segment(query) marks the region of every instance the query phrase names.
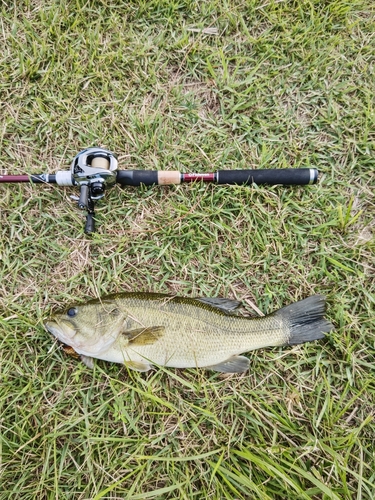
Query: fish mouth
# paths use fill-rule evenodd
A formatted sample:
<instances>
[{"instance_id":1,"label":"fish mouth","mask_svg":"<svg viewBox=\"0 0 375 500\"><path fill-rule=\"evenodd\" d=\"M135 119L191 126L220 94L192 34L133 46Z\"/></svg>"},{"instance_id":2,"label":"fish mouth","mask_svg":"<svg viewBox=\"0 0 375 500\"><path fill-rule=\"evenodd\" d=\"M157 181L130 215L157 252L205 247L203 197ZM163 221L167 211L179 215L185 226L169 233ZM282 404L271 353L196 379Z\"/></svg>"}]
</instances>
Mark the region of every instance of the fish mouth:
<instances>
[{"instance_id":1,"label":"fish mouth","mask_svg":"<svg viewBox=\"0 0 375 500\"><path fill-rule=\"evenodd\" d=\"M56 338L60 341L67 345L70 345L75 332L73 329L69 328L69 333L64 331L64 327L54 320L49 320L44 322L44 326L48 331L50 333Z\"/></svg>"},{"instance_id":2,"label":"fish mouth","mask_svg":"<svg viewBox=\"0 0 375 500\"><path fill-rule=\"evenodd\" d=\"M45 327L48 331L50 333L54 336L58 338L59 338L61 331L56 322L53 322L49 320L47 321L45 321L44 324Z\"/></svg>"},{"instance_id":3,"label":"fish mouth","mask_svg":"<svg viewBox=\"0 0 375 500\"><path fill-rule=\"evenodd\" d=\"M79 354L74 350L74 348L62 341L61 329L57 323L52 321L45 321L44 325L50 334L51 333L59 342L61 347L66 354L75 358L79 358Z\"/></svg>"}]
</instances>

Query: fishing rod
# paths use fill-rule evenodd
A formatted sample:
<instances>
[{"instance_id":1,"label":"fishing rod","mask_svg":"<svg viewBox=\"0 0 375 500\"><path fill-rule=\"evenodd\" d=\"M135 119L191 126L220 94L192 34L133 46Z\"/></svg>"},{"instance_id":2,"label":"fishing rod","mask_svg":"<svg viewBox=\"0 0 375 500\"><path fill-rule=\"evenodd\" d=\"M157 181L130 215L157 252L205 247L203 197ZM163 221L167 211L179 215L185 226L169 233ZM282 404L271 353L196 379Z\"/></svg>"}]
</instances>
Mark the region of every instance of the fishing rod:
<instances>
[{"instance_id":1,"label":"fishing rod","mask_svg":"<svg viewBox=\"0 0 375 500\"><path fill-rule=\"evenodd\" d=\"M318 170L314 168L282 169L236 170L220 170L213 173L183 173L176 171L122 170L118 170L118 162L117 157L113 152L97 147L92 147L79 152L72 162L70 170L66 171L58 171L54 174L6 175L0 175L0 183L32 183L55 184L62 186L78 186L80 190L80 196L70 196L77 202L79 209L87 211L85 229L85 233L90 234L95 231L95 203L104 196L106 189L118 184L123 187L132 186L172 185L200 181L219 184L240 185L302 185L315 184L318 179Z\"/></svg>"}]
</instances>

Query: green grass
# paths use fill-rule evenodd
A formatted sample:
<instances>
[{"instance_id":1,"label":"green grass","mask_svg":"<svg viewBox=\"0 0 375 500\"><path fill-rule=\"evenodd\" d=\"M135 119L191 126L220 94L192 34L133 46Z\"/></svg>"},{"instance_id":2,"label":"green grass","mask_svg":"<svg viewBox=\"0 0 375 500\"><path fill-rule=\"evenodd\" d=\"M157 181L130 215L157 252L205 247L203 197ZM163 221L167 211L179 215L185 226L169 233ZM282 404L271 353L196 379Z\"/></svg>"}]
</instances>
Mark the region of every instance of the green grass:
<instances>
[{"instance_id":1,"label":"green grass","mask_svg":"<svg viewBox=\"0 0 375 500\"><path fill-rule=\"evenodd\" d=\"M373 499L375 495L375 408L374 103L375 11L371 1L319 0L289 2L156 0L136 2L27 0L0 3L0 169L13 173L65 170L79 150L96 144L117 152L121 168L168 169L189 172L242 168L318 167L321 174L318 186L251 188L195 184L176 187L112 190L97 208L98 232L90 238L83 233L84 218L69 198L73 189L12 184L0 186L0 499L281 499ZM251 370L243 376L223 376L211 371L166 369L142 374L99 361L93 371L64 354L44 329L42 321L57 307L115 292L133 290L176 293L189 296L229 296L243 301L252 314L251 302L265 313L314 293L327 294L329 318L336 327L324 342L250 353ZM204 32L206 28L217 28L217 35Z\"/></svg>"}]
</instances>

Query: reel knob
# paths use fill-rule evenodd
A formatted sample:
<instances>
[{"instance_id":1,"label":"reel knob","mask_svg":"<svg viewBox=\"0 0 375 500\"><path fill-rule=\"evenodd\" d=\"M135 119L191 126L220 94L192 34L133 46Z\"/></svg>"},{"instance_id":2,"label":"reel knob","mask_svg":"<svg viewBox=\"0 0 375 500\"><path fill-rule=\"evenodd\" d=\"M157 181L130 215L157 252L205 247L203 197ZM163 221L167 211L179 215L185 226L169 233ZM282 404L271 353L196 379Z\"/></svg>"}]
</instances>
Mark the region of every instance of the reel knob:
<instances>
[{"instance_id":1,"label":"reel knob","mask_svg":"<svg viewBox=\"0 0 375 500\"><path fill-rule=\"evenodd\" d=\"M91 195L93 198L100 197L104 195L105 188L105 184L101 182L95 182L90 185L91 190L90 188Z\"/></svg>"}]
</instances>

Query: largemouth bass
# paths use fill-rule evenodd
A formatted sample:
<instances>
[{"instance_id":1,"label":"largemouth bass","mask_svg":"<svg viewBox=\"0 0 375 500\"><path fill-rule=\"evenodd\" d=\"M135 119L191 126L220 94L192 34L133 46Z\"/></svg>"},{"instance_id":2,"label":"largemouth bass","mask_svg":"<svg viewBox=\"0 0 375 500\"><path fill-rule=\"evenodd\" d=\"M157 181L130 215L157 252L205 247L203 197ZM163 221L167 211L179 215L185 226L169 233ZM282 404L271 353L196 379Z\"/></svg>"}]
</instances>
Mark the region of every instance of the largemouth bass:
<instances>
[{"instance_id":1,"label":"largemouth bass","mask_svg":"<svg viewBox=\"0 0 375 500\"><path fill-rule=\"evenodd\" d=\"M66 311L56 314L45 323L47 330L63 343L72 348L88 366L93 367L93 358L124 364L130 368L140 371L149 371L153 364L177 368L200 367L228 373L243 372L249 368L249 359L239 354L265 347L298 344L323 338L333 327L323 316L325 309L325 297L318 295L312 296L288 306L266 316L252 318L236 315L233 311L239 306L239 302L226 299L192 299L161 294L125 293L110 296L81 305L70 306Z\"/></svg>"}]
</instances>

